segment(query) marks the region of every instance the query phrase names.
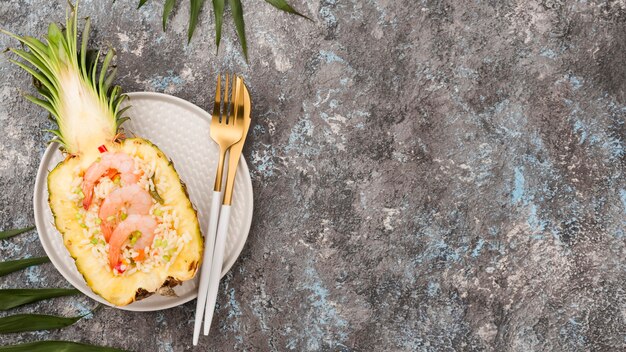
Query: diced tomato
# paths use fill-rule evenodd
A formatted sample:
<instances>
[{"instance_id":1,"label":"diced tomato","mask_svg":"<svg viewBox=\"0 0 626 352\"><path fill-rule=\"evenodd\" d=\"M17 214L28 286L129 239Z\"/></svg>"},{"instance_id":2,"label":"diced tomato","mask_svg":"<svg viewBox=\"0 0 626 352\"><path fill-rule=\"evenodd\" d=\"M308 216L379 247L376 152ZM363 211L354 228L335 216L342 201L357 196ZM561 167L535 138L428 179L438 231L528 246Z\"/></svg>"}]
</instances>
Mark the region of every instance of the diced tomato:
<instances>
[{"instance_id":1,"label":"diced tomato","mask_svg":"<svg viewBox=\"0 0 626 352\"><path fill-rule=\"evenodd\" d=\"M114 179L116 175L121 174L115 169L109 169L104 175L103 173L103 177L107 177L111 179L112 180Z\"/></svg>"},{"instance_id":2,"label":"diced tomato","mask_svg":"<svg viewBox=\"0 0 626 352\"><path fill-rule=\"evenodd\" d=\"M133 260L138 262L139 261L143 261L145 258L145 251L143 249L139 249L137 250L137 254L133 259Z\"/></svg>"},{"instance_id":3,"label":"diced tomato","mask_svg":"<svg viewBox=\"0 0 626 352\"><path fill-rule=\"evenodd\" d=\"M98 147L99 152L102 153L108 152L108 151L105 145L102 145Z\"/></svg>"},{"instance_id":4,"label":"diced tomato","mask_svg":"<svg viewBox=\"0 0 626 352\"><path fill-rule=\"evenodd\" d=\"M125 271L126 270L121 268L123 264L122 263L121 261L113 268L116 269L119 274L121 274L125 272Z\"/></svg>"}]
</instances>

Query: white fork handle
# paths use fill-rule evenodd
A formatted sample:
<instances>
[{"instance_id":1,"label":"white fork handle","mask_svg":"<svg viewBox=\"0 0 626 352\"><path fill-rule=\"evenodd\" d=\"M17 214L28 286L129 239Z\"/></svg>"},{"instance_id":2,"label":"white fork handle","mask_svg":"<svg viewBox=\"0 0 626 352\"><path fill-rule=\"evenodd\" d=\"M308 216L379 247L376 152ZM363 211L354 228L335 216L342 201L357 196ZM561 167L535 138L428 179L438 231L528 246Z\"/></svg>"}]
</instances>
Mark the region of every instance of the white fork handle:
<instances>
[{"instance_id":1,"label":"white fork handle","mask_svg":"<svg viewBox=\"0 0 626 352\"><path fill-rule=\"evenodd\" d=\"M194 347L198 343L207 297L207 292L209 286L212 260L218 223L222 198L222 192L214 191L212 197L210 218L209 219L209 226L205 236L203 260L203 264L201 268L196 310L195 315L193 341Z\"/></svg>"},{"instance_id":2,"label":"white fork handle","mask_svg":"<svg viewBox=\"0 0 626 352\"><path fill-rule=\"evenodd\" d=\"M222 269L225 245L227 238L230 217L231 209L231 205L222 205L219 220L217 236L215 243L213 259L211 265L211 271L208 295L205 313L204 326L204 335L208 335L210 329L212 318L214 311L218 292Z\"/></svg>"}]
</instances>

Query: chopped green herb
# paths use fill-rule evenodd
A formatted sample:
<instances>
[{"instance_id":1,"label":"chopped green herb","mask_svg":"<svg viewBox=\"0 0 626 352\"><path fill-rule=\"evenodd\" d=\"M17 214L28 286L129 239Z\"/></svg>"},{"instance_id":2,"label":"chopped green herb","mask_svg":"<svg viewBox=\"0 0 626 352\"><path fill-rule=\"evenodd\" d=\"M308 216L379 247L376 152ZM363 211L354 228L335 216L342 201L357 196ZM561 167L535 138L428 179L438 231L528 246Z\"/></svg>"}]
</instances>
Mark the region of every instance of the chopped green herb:
<instances>
[{"instance_id":1,"label":"chopped green herb","mask_svg":"<svg viewBox=\"0 0 626 352\"><path fill-rule=\"evenodd\" d=\"M87 229L88 228L86 224L84 223L80 223L80 226L83 228Z\"/></svg>"},{"instance_id":2,"label":"chopped green herb","mask_svg":"<svg viewBox=\"0 0 626 352\"><path fill-rule=\"evenodd\" d=\"M90 242L90 243L94 245L98 244L99 240L95 237L93 237Z\"/></svg>"},{"instance_id":3,"label":"chopped green herb","mask_svg":"<svg viewBox=\"0 0 626 352\"><path fill-rule=\"evenodd\" d=\"M163 258L166 262L169 262L171 258L171 256L169 255L164 255Z\"/></svg>"},{"instance_id":4,"label":"chopped green herb","mask_svg":"<svg viewBox=\"0 0 626 352\"><path fill-rule=\"evenodd\" d=\"M101 223L101 219L100 218L96 218L95 223L98 225L102 224Z\"/></svg>"},{"instance_id":5,"label":"chopped green herb","mask_svg":"<svg viewBox=\"0 0 626 352\"><path fill-rule=\"evenodd\" d=\"M75 218L78 220L82 219L82 215L80 213L76 213Z\"/></svg>"},{"instance_id":6,"label":"chopped green herb","mask_svg":"<svg viewBox=\"0 0 626 352\"><path fill-rule=\"evenodd\" d=\"M161 216L163 213L163 211L159 208L158 208L154 210L154 215L157 216Z\"/></svg>"},{"instance_id":7,"label":"chopped green herb","mask_svg":"<svg viewBox=\"0 0 626 352\"><path fill-rule=\"evenodd\" d=\"M130 244L133 245L135 244L142 235L141 231L134 231L131 235L130 240Z\"/></svg>"},{"instance_id":8,"label":"chopped green herb","mask_svg":"<svg viewBox=\"0 0 626 352\"><path fill-rule=\"evenodd\" d=\"M159 194L156 189L156 184L155 180L154 175L151 177L152 183L154 186L153 188L151 187L149 192L154 199L156 201L160 204L164 204L164 200L163 199Z\"/></svg>"},{"instance_id":9,"label":"chopped green herb","mask_svg":"<svg viewBox=\"0 0 626 352\"><path fill-rule=\"evenodd\" d=\"M120 185L120 183L121 179L119 175L118 175L114 177L113 182L116 185Z\"/></svg>"},{"instance_id":10,"label":"chopped green herb","mask_svg":"<svg viewBox=\"0 0 626 352\"><path fill-rule=\"evenodd\" d=\"M129 215L125 213L121 213L121 220L125 220L128 216Z\"/></svg>"}]
</instances>

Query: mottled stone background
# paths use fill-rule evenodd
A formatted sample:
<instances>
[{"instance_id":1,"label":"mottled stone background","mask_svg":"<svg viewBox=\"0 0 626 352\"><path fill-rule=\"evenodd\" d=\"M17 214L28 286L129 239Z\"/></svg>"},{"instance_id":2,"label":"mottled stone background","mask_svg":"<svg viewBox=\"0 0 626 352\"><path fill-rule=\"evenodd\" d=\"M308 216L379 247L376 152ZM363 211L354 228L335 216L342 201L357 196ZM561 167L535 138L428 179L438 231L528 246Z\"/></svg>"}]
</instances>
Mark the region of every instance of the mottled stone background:
<instances>
[{"instance_id":1,"label":"mottled stone background","mask_svg":"<svg viewBox=\"0 0 626 352\"><path fill-rule=\"evenodd\" d=\"M164 91L209 109L216 70L242 71L252 91L254 118L245 155L249 163L255 191L255 215L247 246L221 287L212 339L203 338L200 350L229 351L626 351L626 180L625 176L626 96L626 5L625 1L493 1L291 0L293 5L314 20L310 21L276 11L263 1L244 0L251 63L243 60L230 18L226 21L220 54L215 55L212 14L204 13L194 40L186 46L187 0L178 6L166 34L160 28L162 1L151 1L138 12L135 1L82 1L82 15L92 17L95 46L118 48L119 82L129 91ZM0 229L33 224L32 194L36 170L46 144L47 114L22 99L19 92L32 91L27 75L3 59L0 63ZM183 306L156 313L133 313L107 308L63 330L0 336L2 344L49 339L66 339L143 351L190 351L195 301ZM0 26L19 33L41 35L49 22L64 20L65 0L0 0ZM50 264L0 278L0 287L40 287L69 286ZM44 302L14 311L76 315L96 306L89 298L79 297ZM0 256L5 259L44 255L35 233L0 242ZM1 35L0 48L17 43Z\"/></svg>"}]
</instances>

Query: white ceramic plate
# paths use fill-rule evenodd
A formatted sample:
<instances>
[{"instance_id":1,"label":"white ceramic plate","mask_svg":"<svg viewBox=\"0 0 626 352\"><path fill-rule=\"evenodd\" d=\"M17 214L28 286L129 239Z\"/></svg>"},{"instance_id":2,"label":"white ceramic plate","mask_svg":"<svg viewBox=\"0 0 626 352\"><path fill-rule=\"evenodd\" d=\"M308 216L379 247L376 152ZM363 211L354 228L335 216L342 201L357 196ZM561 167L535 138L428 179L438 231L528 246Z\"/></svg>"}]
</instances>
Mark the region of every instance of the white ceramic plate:
<instances>
[{"instance_id":1,"label":"white ceramic plate","mask_svg":"<svg viewBox=\"0 0 626 352\"><path fill-rule=\"evenodd\" d=\"M209 138L210 114L193 104L179 98L159 93L140 92L128 94L129 98L127 105L133 106L125 113L132 119L124 124L125 131L152 141L171 159L182 181L186 183L190 198L197 210L201 227L204 231L208 226L215 171L217 167L218 146ZM99 302L110 306L112 305L91 291L78 271L73 260L64 245L60 234L56 229L48 202L47 175L63 158L56 144L51 144L47 149L40 164L35 184L34 205L36 225L41 242L47 254L58 271L75 287L88 296ZM239 164L235 182L232 211L224 258L222 275L226 274L235 262L244 246L251 224L253 208L252 184L247 164L242 156ZM132 311L155 311L178 306L197 297L197 274L196 279L185 282L174 289L179 297L167 297L156 295L120 308Z\"/></svg>"}]
</instances>

